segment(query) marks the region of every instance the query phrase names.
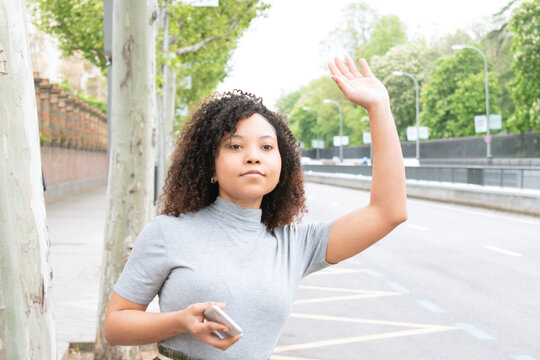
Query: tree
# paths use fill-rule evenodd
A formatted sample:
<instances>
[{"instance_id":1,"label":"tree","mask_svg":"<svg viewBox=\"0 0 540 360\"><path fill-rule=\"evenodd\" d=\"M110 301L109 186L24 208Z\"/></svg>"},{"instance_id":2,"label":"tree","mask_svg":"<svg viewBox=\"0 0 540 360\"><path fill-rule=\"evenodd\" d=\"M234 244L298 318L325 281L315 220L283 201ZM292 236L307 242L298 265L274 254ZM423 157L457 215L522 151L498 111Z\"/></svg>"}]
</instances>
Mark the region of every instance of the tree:
<instances>
[{"instance_id":1,"label":"tree","mask_svg":"<svg viewBox=\"0 0 540 360\"><path fill-rule=\"evenodd\" d=\"M452 124L456 122L455 101L454 94L459 87L461 81L465 81L469 76L484 72L484 65L482 57L474 51L468 50L462 50L454 53L453 55L442 58L436 61L431 75L431 81L423 86L421 97L423 108L420 115L420 122L430 128L430 137L435 138L447 138L456 136L454 132L456 127ZM481 103L485 104L485 93L482 99L477 99L479 107ZM480 115L470 113L470 121L474 122L474 115ZM490 96L490 102L497 103L495 97ZM490 93L493 92L493 85L490 83ZM484 110L479 114L486 114Z\"/></svg>"},{"instance_id":2,"label":"tree","mask_svg":"<svg viewBox=\"0 0 540 360\"><path fill-rule=\"evenodd\" d=\"M328 39L324 41L325 48L325 54L339 54L343 50L348 54L355 54L358 47L368 43L370 40L372 31L377 15L374 9L364 2L350 4L343 11L343 25L334 30L329 34Z\"/></svg>"},{"instance_id":3,"label":"tree","mask_svg":"<svg viewBox=\"0 0 540 360\"><path fill-rule=\"evenodd\" d=\"M95 359L122 359L122 352L118 347L109 347L103 336L103 323L107 307L115 284L125 264L129 250L141 230L153 215L153 170L155 155L155 120L156 116L155 97L155 42L154 35L157 4L152 0L133 2L129 0L115 0L113 7L113 45L112 84L112 129L111 160L107 193L108 206L106 219L105 240L101 274L101 286L98 314L98 326L95 349Z\"/></svg>"},{"instance_id":4,"label":"tree","mask_svg":"<svg viewBox=\"0 0 540 360\"><path fill-rule=\"evenodd\" d=\"M369 61L373 55L383 55L391 48L396 45L402 44L407 42L407 38L405 26L397 15L386 15L377 19L375 23L368 43L358 46L356 50L356 57L358 58L363 57Z\"/></svg>"},{"instance_id":5,"label":"tree","mask_svg":"<svg viewBox=\"0 0 540 360\"><path fill-rule=\"evenodd\" d=\"M536 0L524 1L514 10L510 22L510 29L514 36L512 40L513 65L514 79L510 84L511 92L515 105L515 112L513 117L509 120L508 124L511 129L522 133L528 131L536 131L540 130L540 1Z\"/></svg>"},{"instance_id":6,"label":"tree","mask_svg":"<svg viewBox=\"0 0 540 360\"><path fill-rule=\"evenodd\" d=\"M404 76L397 76L393 75L393 71L402 71L413 75L417 80L421 90L424 83L429 83L429 76L438 55L437 49L426 46L424 42L418 41L419 42L396 45L382 56L373 56L370 66L373 72L385 85L388 91L391 101L391 106L399 136L402 140L406 140L406 127L416 125L416 90L412 79Z\"/></svg>"},{"instance_id":7,"label":"tree","mask_svg":"<svg viewBox=\"0 0 540 360\"><path fill-rule=\"evenodd\" d=\"M48 262L49 242L46 227L46 214L43 195L39 135L34 86L28 41L25 1L1 0L0 5L0 187L0 275L1 280L0 295L0 359L56 359L55 335L51 306L52 271Z\"/></svg>"},{"instance_id":8,"label":"tree","mask_svg":"<svg viewBox=\"0 0 540 360\"><path fill-rule=\"evenodd\" d=\"M458 82L455 91L451 97L451 101L455 120L447 124L448 131L455 137L475 136L475 129L474 116L485 114L485 75L483 71L478 73L469 75L468 77ZM488 80L490 91L489 95L491 100L497 100L500 96L501 91L498 82L498 78L496 73L492 72L488 74ZM499 101L490 101L490 114L495 114L500 113ZM495 130L491 130L492 135Z\"/></svg>"},{"instance_id":9,"label":"tree","mask_svg":"<svg viewBox=\"0 0 540 360\"><path fill-rule=\"evenodd\" d=\"M65 56L69 56L78 50L82 52L84 58L100 68L106 74L106 60L104 54L104 28L103 23L104 19L103 0L29 0L34 2L32 8L34 15L34 23L42 30L56 37Z\"/></svg>"},{"instance_id":10,"label":"tree","mask_svg":"<svg viewBox=\"0 0 540 360\"><path fill-rule=\"evenodd\" d=\"M269 6L258 0L220 0L220 7L214 8L183 6L170 7L170 59L161 59L161 63L169 62L174 72L178 73L177 103L193 107L202 98L212 93L216 87L227 75L227 63L240 37L254 18L262 15ZM183 80L188 77L191 79L191 88L184 87ZM184 122L180 121L176 125L178 129Z\"/></svg>"},{"instance_id":11,"label":"tree","mask_svg":"<svg viewBox=\"0 0 540 360\"><path fill-rule=\"evenodd\" d=\"M362 133L369 130L369 124L364 109L355 105L349 101L344 101L344 97L329 77L325 76L311 82L306 86L290 94L282 96L277 102L278 112L290 114L289 121L292 130L295 135L307 148L311 148L311 140L316 139L324 140L326 147L332 146L334 136L339 136L339 109L334 105L324 104L323 100L327 98L340 102L343 114L343 136L349 136L349 145L357 145L362 143ZM307 105L310 109L308 113L301 108Z\"/></svg>"}]
</instances>

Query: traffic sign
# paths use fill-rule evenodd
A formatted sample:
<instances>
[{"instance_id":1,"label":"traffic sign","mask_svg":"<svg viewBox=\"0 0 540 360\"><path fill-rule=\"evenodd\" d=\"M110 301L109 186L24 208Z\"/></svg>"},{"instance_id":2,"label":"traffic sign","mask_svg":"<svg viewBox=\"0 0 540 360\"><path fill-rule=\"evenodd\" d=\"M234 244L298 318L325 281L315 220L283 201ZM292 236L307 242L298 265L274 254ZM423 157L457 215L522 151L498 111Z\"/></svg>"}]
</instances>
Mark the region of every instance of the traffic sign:
<instances>
[{"instance_id":1,"label":"traffic sign","mask_svg":"<svg viewBox=\"0 0 540 360\"><path fill-rule=\"evenodd\" d=\"M480 133L487 132L487 119L486 115L478 115L474 117L475 123L475 131L476 133Z\"/></svg>"},{"instance_id":2,"label":"traffic sign","mask_svg":"<svg viewBox=\"0 0 540 360\"><path fill-rule=\"evenodd\" d=\"M333 145L336 146L347 146L349 143L349 137L347 136L334 136L333 139Z\"/></svg>"},{"instance_id":3,"label":"traffic sign","mask_svg":"<svg viewBox=\"0 0 540 360\"><path fill-rule=\"evenodd\" d=\"M366 144L371 144L371 133L369 132L364 132L363 135L363 143Z\"/></svg>"},{"instance_id":4,"label":"traffic sign","mask_svg":"<svg viewBox=\"0 0 540 360\"><path fill-rule=\"evenodd\" d=\"M492 136L487 134L484 137L484 142L487 144L491 143L492 139Z\"/></svg>"}]
</instances>

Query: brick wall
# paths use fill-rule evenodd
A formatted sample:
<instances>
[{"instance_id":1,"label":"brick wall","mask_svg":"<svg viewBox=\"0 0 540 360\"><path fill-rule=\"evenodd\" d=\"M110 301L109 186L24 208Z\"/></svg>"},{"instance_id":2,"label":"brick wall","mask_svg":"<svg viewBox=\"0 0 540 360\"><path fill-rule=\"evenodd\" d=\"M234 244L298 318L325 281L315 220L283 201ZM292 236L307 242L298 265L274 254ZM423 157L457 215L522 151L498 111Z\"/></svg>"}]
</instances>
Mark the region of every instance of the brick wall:
<instances>
[{"instance_id":1,"label":"brick wall","mask_svg":"<svg viewBox=\"0 0 540 360\"><path fill-rule=\"evenodd\" d=\"M42 168L47 187L52 188L58 185L84 179L89 179L107 176L107 152L96 152L42 145L41 148Z\"/></svg>"},{"instance_id":2,"label":"brick wall","mask_svg":"<svg viewBox=\"0 0 540 360\"><path fill-rule=\"evenodd\" d=\"M50 84L48 79L40 78L38 73L34 73L34 79L40 136L41 148L42 168L47 188L47 202L57 200L64 196L73 194L106 183L108 162L107 157L107 116L89 105L58 88L57 84Z\"/></svg>"}]
</instances>

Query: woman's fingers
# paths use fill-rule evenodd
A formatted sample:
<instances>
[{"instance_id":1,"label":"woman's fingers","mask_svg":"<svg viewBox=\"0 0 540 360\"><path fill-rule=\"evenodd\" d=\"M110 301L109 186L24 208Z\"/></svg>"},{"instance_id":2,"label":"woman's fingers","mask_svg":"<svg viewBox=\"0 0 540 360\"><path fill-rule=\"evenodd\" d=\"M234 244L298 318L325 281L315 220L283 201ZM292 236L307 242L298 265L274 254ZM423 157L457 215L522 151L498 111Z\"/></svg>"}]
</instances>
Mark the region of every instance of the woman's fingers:
<instances>
[{"instance_id":1,"label":"woman's fingers","mask_svg":"<svg viewBox=\"0 0 540 360\"><path fill-rule=\"evenodd\" d=\"M334 60L337 67L344 76L349 80L354 78L354 76L344 63L337 57Z\"/></svg>"},{"instance_id":2,"label":"woman's fingers","mask_svg":"<svg viewBox=\"0 0 540 360\"><path fill-rule=\"evenodd\" d=\"M341 71L337 68L334 62L329 62L328 65L330 72L331 70L332 75L337 75L335 76L342 75Z\"/></svg>"},{"instance_id":3,"label":"woman's fingers","mask_svg":"<svg viewBox=\"0 0 540 360\"><path fill-rule=\"evenodd\" d=\"M225 350L232 346L233 345L241 338L242 338L242 334L233 337L222 339L212 334L207 338L205 342L210 345L215 347L221 350Z\"/></svg>"},{"instance_id":4,"label":"woman's fingers","mask_svg":"<svg viewBox=\"0 0 540 360\"><path fill-rule=\"evenodd\" d=\"M350 56L347 56L345 60L346 60L347 65L351 72L355 77L362 77L362 75L358 70L353 60Z\"/></svg>"},{"instance_id":5,"label":"woman's fingers","mask_svg":"<svg viewBox=\"0 0 540 360\"><path fill-rule=\"evenodd\" d=\"M365 77L372 77L373 75L366 60L363 58L362 57L359 61L362 72Z\"/></svg>"}]
</instances>

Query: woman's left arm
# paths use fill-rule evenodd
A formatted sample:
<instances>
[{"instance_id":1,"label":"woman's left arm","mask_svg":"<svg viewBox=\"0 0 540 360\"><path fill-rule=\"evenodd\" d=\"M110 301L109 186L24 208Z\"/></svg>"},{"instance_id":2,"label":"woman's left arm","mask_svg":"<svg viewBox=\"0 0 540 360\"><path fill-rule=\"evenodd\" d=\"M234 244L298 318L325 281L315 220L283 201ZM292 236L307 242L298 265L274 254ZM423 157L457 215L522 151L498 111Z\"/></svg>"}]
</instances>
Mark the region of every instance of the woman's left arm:
<instances>
[{"instance_id":1,"label":"woman's left arm","mask_svg":"<svg viewBox=\"0 0 540 360\"><path fill-rule=\"evenodd\" d=\"M361 74L351 58L347 56L345 64L337 58L329 66L333 79L346 97L352 102L364 108L368 111L373 150L372 184L369 204L335 220L331 228L326 253L326 261L330 263L337 263L361 252L388 234L396 227L407 219L405 172L401 148L396 128L390 108L389 94L384 86L371 72L367 63L364 59L360 59Z\"/></svg>"}]
</instances>

